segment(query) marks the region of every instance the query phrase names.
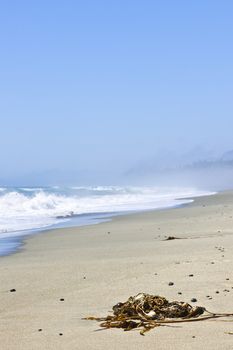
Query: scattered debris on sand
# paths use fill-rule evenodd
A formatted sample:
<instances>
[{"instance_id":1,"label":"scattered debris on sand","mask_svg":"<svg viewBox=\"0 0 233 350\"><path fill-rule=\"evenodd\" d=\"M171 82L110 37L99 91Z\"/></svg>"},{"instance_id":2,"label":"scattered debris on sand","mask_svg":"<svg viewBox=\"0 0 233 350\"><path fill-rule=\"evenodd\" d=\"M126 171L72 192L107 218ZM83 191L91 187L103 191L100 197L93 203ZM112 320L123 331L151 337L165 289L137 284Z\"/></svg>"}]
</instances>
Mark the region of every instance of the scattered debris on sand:
<instances>
[{"instance_id":1,"label":"scattered debris on sand","mask_svg":"<svg viewBox=\"0 0 233 350\"><path fill-rule=\"evenodd\" d=\"M166 241L175 240L176 239L180 239L180 238L173 236L169 236L164 240Z\"/></svg>"}]
</instances>

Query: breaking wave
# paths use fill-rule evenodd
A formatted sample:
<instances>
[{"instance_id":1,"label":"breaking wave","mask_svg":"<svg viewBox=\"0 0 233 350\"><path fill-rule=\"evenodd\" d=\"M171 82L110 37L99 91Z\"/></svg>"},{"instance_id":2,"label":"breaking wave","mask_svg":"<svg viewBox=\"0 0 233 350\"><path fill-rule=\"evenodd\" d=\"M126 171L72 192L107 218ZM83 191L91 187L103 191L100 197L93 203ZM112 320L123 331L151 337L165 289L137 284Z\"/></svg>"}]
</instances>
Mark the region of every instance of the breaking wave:
<instances>
[{"instance_id":1,"label":"breaking wave","mask_svg":"<svg viewBox=\"0 0 233 350\"><path fill-rule=\"evenodd\" d=\"M107 186L83 187L68 187L64 188L56 186L57 187L37 188L26 187L14 188L0 188L0 229L1 237L17 231L37 229L55 225L72 219L72 217L85 214L102 213L115 213L119 212L143 210L171 207L189 202L191 197L206 195L210 193L203 192L188 188L169 188L147 187L129 187Z\"/></svg>"}]
</instances>

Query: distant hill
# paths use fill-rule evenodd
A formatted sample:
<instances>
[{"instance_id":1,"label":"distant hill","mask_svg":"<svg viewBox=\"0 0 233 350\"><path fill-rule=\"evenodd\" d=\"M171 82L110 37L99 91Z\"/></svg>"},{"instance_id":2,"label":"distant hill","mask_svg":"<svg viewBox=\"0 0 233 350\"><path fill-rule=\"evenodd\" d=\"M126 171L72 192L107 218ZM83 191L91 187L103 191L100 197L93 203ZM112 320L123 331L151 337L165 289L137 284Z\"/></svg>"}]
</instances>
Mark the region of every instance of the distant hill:
<instances>
[{"instance_id":1,"label":"distant hill","mask_svg":"<svg viewBox=\"0 0 233 350\"><path fill-rule=\"evenodd\" d=\"M169 157L164 160L164 162L161 162L161 154L157 157L139 162L125 172L124 175L128 182L133 183L145 184L168 186L182 186L202 188L206 190L216 191L228 189L233 189L233 149L217 156L206 154L202 152L195 154L195 157L185 157L181 155L180 157Z\"/></svg>"},{"instance_id":2,"label":"distant hill","mask_svg":"<svg viewBox=\"0 0 233 350\"><path fill-rule=\"evenodd\" d=\"M220 168L233 168L233 150L230 150L217 157L211 156L206 155L206 157L200 152L198 158L198 151L195 157L188 157L187 155L184 157L173 157L172 154L163 161L162 155L158 155L150 160L145 160L140 162L136 164L125 172L125 176L141 176L158 174L170 172L177 172L189 170L200 170Z\"/></svg>"},{"instance_id":3,"label":"distant hill","mask_svg":"<svg viewBox=\"0 0 233 350\"><path fill-rule=\"evenodd\" d=\"M233 167L233 150L231 150L226 152L222 155L222 156L214 160L204 160L200 161L190 164L185 165L184 168L204 168L229 167Z\"/></svg>"},{"instance_id":4,"label":"distant hill","mask_svg":"<svg viewBox=\"0 0 233 350\"><path fill-rule=\"evenodd\" d=\"M231 150L226 152L222 155L221 160L224 162L233 162L233 150Z\"/></svg>"}]
</instances>

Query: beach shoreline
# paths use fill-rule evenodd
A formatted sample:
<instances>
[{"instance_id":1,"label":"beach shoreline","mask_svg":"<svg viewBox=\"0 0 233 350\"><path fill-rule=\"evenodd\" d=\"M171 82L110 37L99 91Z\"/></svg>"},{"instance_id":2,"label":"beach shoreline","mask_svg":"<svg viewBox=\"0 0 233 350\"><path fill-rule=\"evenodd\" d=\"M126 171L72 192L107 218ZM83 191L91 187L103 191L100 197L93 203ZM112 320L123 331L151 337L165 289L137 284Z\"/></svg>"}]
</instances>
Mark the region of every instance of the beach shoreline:
<instances>
[{"instance_id":1,"label":"beach shoreline","mask_svg":"<svg viewBox=\"0 0 233 350\"><path fill-rule=\"evenodd\" d=\"M114 212L106 212L90 213L78 215L74 215L68 219L68 221L63 222L46 227L36 228L30 230L16 231L4 233L0 235L0 257L9 255L14 254L21 250L25 243L24 242L32 236L39 234L45 234L58 229L75 228L95 225L110 221L117 217L127 216L150 212L167 210L185 206L190 204L198 198L212 196L218 192L208 192L198 196L194 196L183 198L179 198L179 197L175 199L176 205L174 202L172 205L158 208L143 209Z\"/></svg>"},{"instance_id":2,"label":"beach shoreline","mask_svg":"<svg viewBox=\"0 0 233 350\"><path fill-rule=\"evenodd\" d=\"M233 191L227 191L210 196L196 197L193 202L176 208L149 211L114 217L110 221L88 226L55 229L23 238L23 245L18 252L9 256L0 257L1 324L0 329L2 348L7 350L22 349L126 349L147 349L156 345L158 349L232 349L233 339L227 332L232 331L231 323L207 321L183 325L177 328L163 327L150 331L146 337L141 337L137 331L127 333L117 330L94 332L98 327L98 323L81 320L86 316L105 316L114 304L140 292L162 295L171 300L181 300L189 302L193 298L197 298L197 305L204 306L209 310L219 312L232 312L233 274L231 268L233 261ZM179 238L166 242L168 236ZM169 281L175 284L169 287Z\"/></svg>"},{"instance_id":3,"label":"beach shoreline","mask_svg":"<svg viewBox=\"0 0 233 350\"><path fill-rule=\"evenodd\" d=\"M49 187L35 187L31 188L23 187L0 187L0 256L9 254L15 251L20 244L21 238L41 232L59 228L86 226L90 224L94 224L110 220L112 216L126 215L131 213L164 208L169 208L188 203L191 200L187 198L211 194L209 192L192 188L178 187L149 187L143 186L139 187L131 186L121 187L117 186L55 187L51 186Z\"/></svg>"}]
</instances>

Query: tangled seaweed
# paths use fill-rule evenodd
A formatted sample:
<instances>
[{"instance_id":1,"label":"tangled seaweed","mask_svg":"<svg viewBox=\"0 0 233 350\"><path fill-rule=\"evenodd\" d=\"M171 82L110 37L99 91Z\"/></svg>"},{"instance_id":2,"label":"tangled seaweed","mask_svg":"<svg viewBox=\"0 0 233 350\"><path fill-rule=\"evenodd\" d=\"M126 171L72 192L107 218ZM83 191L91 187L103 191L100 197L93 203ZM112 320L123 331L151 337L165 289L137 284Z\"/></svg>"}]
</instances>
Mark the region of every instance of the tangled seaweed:
<instances>
[{"instance_id":1,"label":"tangled seaweed","mask_svg":"<svg viewBox=\"0 0 233 350\"><path fill-rule=\"evenodd\" d=\"M168 325L170 323L200 321L212 318L216 318L228 316L233 316L233 314L222 314L212 313L208 311L203 307L197 306L194 307L187 303L176 301L169 302L166 298L159 296L140 293L135 296L131 296L125 303L120 302L113 306L113 314L103 318L97 317L87 317L86 320L95 320L101 322L99 326L105 329L114 328L120 328L125 331L129 331L133 329L140 329L140 334L142 335L155 327Z\"/></svg>"}]
</instances>

